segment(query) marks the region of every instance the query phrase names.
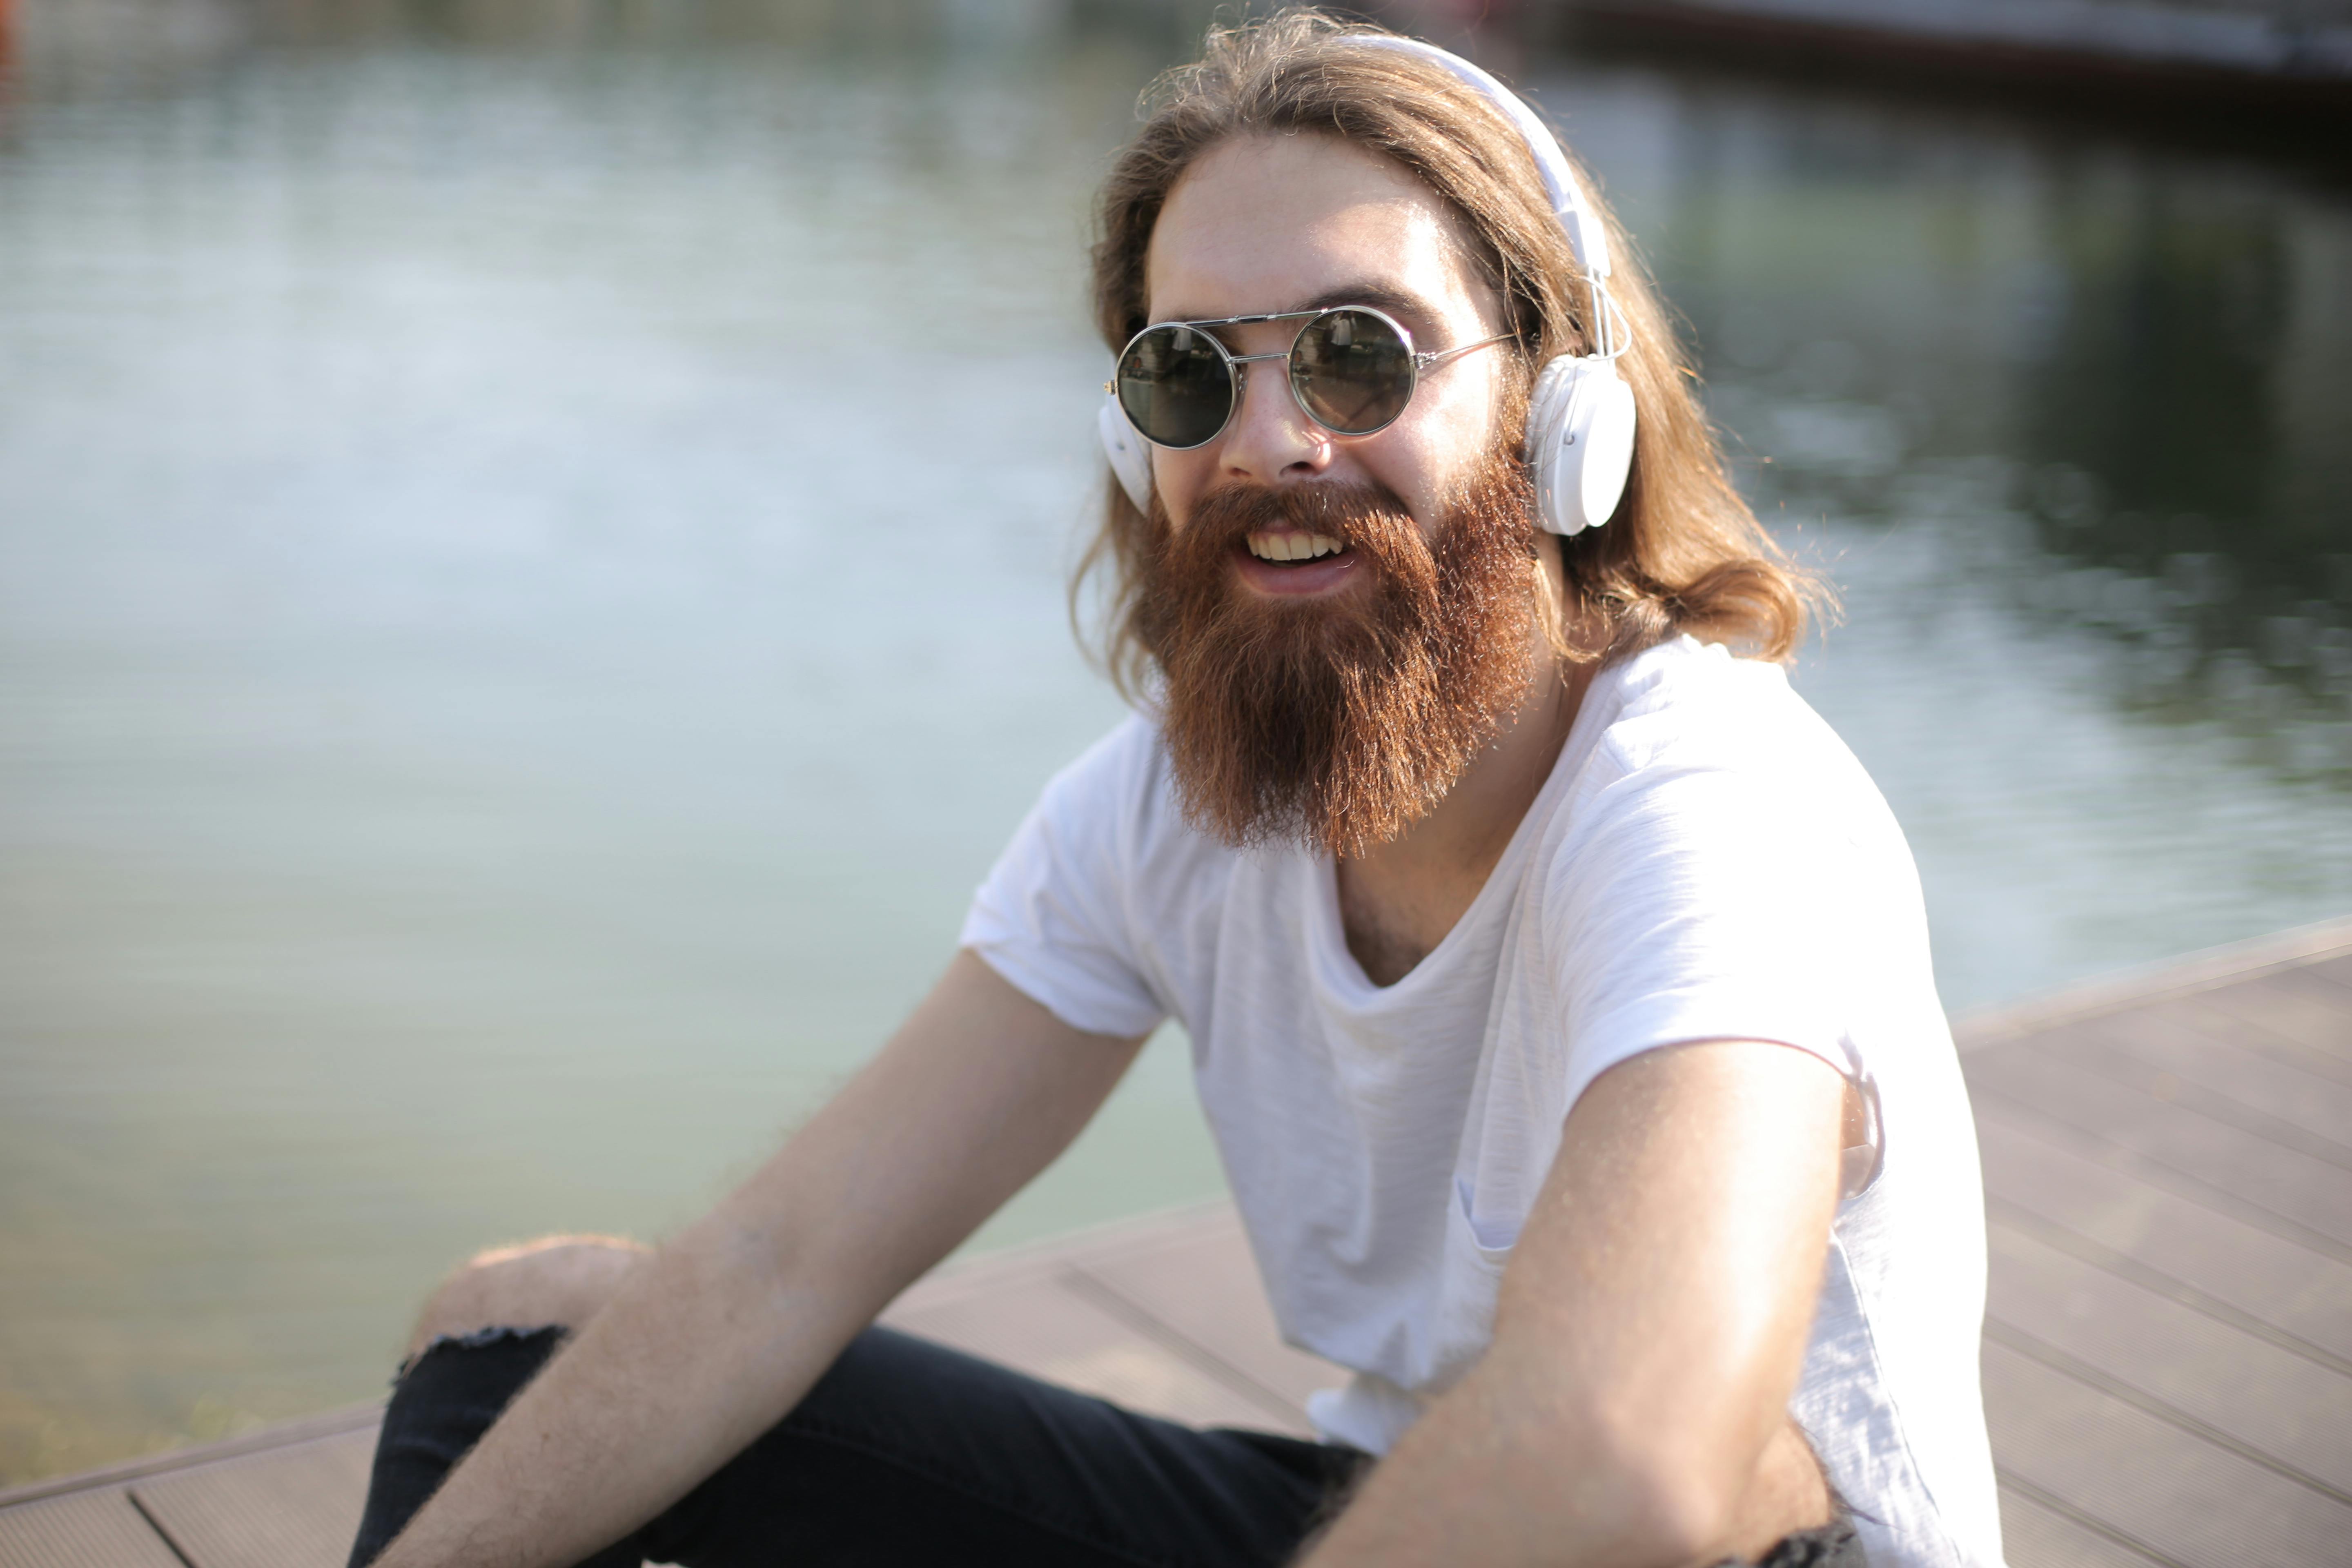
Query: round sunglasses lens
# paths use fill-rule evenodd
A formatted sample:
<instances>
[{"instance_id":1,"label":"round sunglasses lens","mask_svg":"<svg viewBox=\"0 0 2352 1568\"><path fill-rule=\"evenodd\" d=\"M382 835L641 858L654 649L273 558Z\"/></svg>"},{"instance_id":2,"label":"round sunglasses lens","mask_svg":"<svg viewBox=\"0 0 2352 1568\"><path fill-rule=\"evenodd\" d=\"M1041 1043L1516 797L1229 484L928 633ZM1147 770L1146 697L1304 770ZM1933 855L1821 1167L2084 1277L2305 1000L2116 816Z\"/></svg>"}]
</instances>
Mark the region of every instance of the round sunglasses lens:
<instances>
[{"instance_id":1,"label":"round sunglasses lens","mask_svg":"<svg viewBox=\"0 0 2352 1568\"><path fill-rule=\"evenodd\" d=\"M1198 330L1179 324L1150 327L1130 342L1117 369L1118 401L1137 430L1157 445L1177 448L1198 447L1212 439L1225 424L1233 403L1233 372L1214 341Z\"/></svg>"},{"instance_id":2,"label":"round sunglasses lens","mask_svg":"<svg viewBox=\"0 0 2352 1568\"><path fill-rule=\"evenodd\" d=\"M1291 383L1300 404L1317 421L1339 434L1367 435L1386 426L1402 414L1412 395L1414 380L1412 349L1396 329L1381 317L1360 309L1331 310L1309 321L1296 342L1289 361Z\"/></svg>"}]
</instances>

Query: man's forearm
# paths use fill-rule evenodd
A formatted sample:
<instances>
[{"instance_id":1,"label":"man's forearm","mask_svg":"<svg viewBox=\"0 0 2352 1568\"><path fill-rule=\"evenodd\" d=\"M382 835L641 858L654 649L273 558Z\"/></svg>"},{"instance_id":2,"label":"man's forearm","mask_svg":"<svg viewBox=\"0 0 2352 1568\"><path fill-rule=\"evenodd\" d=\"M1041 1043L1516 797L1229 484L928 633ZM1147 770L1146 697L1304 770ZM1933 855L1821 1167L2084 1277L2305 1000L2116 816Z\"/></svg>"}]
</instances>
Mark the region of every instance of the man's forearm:
<instances>
[{"instance_id":1,"label":"man's forearm","mask_svg":"<svg viewBox=\"0 0 2352 1568\"><path fill-rule=\"evenodd\" d=\"M1657 1568L1759 1554L1782 1536L1828 1521L1829 1495L1810 1448L1791 1424L1767 1444L1745 1486L1709 1489L1698 1466L1676 1462L1637 1424L1612 1436L1602 1421L1571 1415L1572 1406L1547 1400L1505 1367L1474 1374L1438 1402L1377 1468L1348 1510L1301 1554L1300 1568L1397 1568L1437 1563L1527 1568Z\"/></svg>"},{"instance_id":2,"label":"man's forearm","mask_svg":"<svg viewBox=\"0 0 2352 1568\"><path fill-rule=\"evenodd\" d=\"M834 1292L784 1284L808 1276L787 1257L757 1256L777 1239L742 1235L727 1217L716 1215L646 1261L512 1405L377 1563L380 1568L548 1568L576 1562L623 1536L679 1498L791 1409L870 1316L874 1308Z\"/></svg>"},{"instance_id":3,"label":"man's forearm","mask_svg":"<svg viewBox=\"0 0 2352 1568\"><path fill-rule=\"evenodd\" d=\"M1436 1403L1374 1469L1358 1496L1301 1562L1301 1568L1385 1568L1445 1563L1503 1568L1540 1564L1620 1564L1647 1568L1679 1561L1685 1528L1675 1513L1680 1500L1647 1482L1648 1468L1613 1443L1597 1423L1580 1419L1514 1383L1509 1370L1490 1359Z\"/></svg>"}]
</instances>

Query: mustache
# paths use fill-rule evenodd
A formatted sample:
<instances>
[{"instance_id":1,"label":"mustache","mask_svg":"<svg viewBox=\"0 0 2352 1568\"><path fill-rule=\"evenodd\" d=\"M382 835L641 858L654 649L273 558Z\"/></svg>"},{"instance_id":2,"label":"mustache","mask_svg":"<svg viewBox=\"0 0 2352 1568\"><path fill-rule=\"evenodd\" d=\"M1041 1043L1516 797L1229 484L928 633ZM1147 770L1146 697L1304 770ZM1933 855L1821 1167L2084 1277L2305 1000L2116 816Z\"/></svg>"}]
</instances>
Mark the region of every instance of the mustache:
<instances>
[{"instance_id":1,"label":"mustache","mask_svg":"<svg viewBox=\"0 0 2352 1568\"><path fill-rule=\"evenodd\" d=\"M1402 499L1376 482L1319 480L1279 486L1240 480L1220 486L1200 498L1181 529L1163 525L1160 534L1157 581L1181 596L1212 595L1234 615L1304 613L1307 606L1252 605L1234 596L1227 582L1228 559L1253 531L1294 529L1337 538L1370 569L1375 600L1412 599L1428 614L1439 587L1439 565L1431 542Z\"/></svg>"},{"instance_id":2,"label":"mustache","mask_svg":"<svg viewBox=\"0 0 2352 1568\"><path fill-rule=\"evenodd\" d=\"M1200 498L1181 530L1170 529L1171 543L1188 554L1229 549L1255 531L1288 528L1321 533L1385 553L1407 543L1427 549L1408 507L1391 489L1373 482L1322 480L1277 487L1256 481L1234 481L1219 486Z\"/></svg>"}]
</instances>

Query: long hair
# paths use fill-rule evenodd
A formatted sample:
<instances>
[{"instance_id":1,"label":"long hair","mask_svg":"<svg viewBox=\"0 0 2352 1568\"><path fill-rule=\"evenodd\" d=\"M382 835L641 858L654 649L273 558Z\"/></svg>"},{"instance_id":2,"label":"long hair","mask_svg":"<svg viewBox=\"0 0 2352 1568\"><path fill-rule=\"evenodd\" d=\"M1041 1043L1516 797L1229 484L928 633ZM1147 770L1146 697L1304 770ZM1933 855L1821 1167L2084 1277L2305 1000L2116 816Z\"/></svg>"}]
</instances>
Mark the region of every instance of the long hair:
<instances>
[{"instance_id":1,"label":"long hair","mask_svg":"<svg viewBox=\"0 0 2352 1568\"><path fill-rule=\"evenodd\" d=\"M1255 24L1211 30L1199 62L1165 72L1142 97L1143 129L1118 157L1098 196L1092 272L1097 328L1114 354L1147 323L1147 248L1169 194L1200 157L1234 136L1307 133L1334 136L1367 148L1412 173L1459 213L1517 343L1520 402L1537 367L1556 356L1589 353L1591 296L1522 136L1493 103L1439 65L1400 50L1365 47L1352 41L1382 29L1295 9ZM1769 659L1788 658L1827 590L1787 561L1729 482L1717 439L1690 391L1691 374L1667 319L1615 217L1601 208L1614 264L1609 286L1633 332L1618 370L1632 388L1639 416L1630 479L1618 510L1606 525L1562 541L1568 601L1558 613L1585 630L1574 646L1554 639L1570 657L1615 658L1690 630ZM1152 542L1152 523L1112 481L1100 531L1082 554L1071 584L1074 616L1087 580L1099 570L1108 577L1097 656L1122 692L1133 699L1147 689L1157 667L1138 623L1139 570Z\"/></svg>"}]
</instances>

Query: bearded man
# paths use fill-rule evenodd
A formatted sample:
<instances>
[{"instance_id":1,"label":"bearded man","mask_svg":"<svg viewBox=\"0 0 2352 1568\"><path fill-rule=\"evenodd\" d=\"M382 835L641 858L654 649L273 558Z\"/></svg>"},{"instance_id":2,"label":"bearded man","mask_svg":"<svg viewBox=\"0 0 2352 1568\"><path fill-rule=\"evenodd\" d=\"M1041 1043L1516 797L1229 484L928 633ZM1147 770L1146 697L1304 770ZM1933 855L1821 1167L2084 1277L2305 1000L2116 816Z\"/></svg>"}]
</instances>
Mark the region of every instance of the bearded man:
<instances>
[{"instance_id":1,"label":"bearded man","mask_svg":"<svg viewBox=\"0 0 2352 1568\"><path fill-rule=\"evenodd\" d=\"M886 1048L740 1190L658 1252L577 1241L485 1256L433 1299L387 1418L355 1565L852 1563L1516 1564L1997 1564L2001 1551L1976 1373L1985 1255L1971 1125L1929 968L1916 874L1878 793L1780 674L1809 597L1731 489L1649 289L1598 259L1615 237L1523 106L1438 53L1309 14L1211 36L1205 60L1166 79L1105 189L1094 278L1099 325L1118 363L1108 524L1111 658L1144 710L1055 779L979 893L946 976ZM1285 1336L1357 1373L1311 1407L1321 1442L1154 1420L871 1325L880 1310L1068 1145L1160 1021L1188 1028L1203 1102ZM1554 375L1583 376L1622 406L1559 405Z\"/></svg>"}]
</instances>

